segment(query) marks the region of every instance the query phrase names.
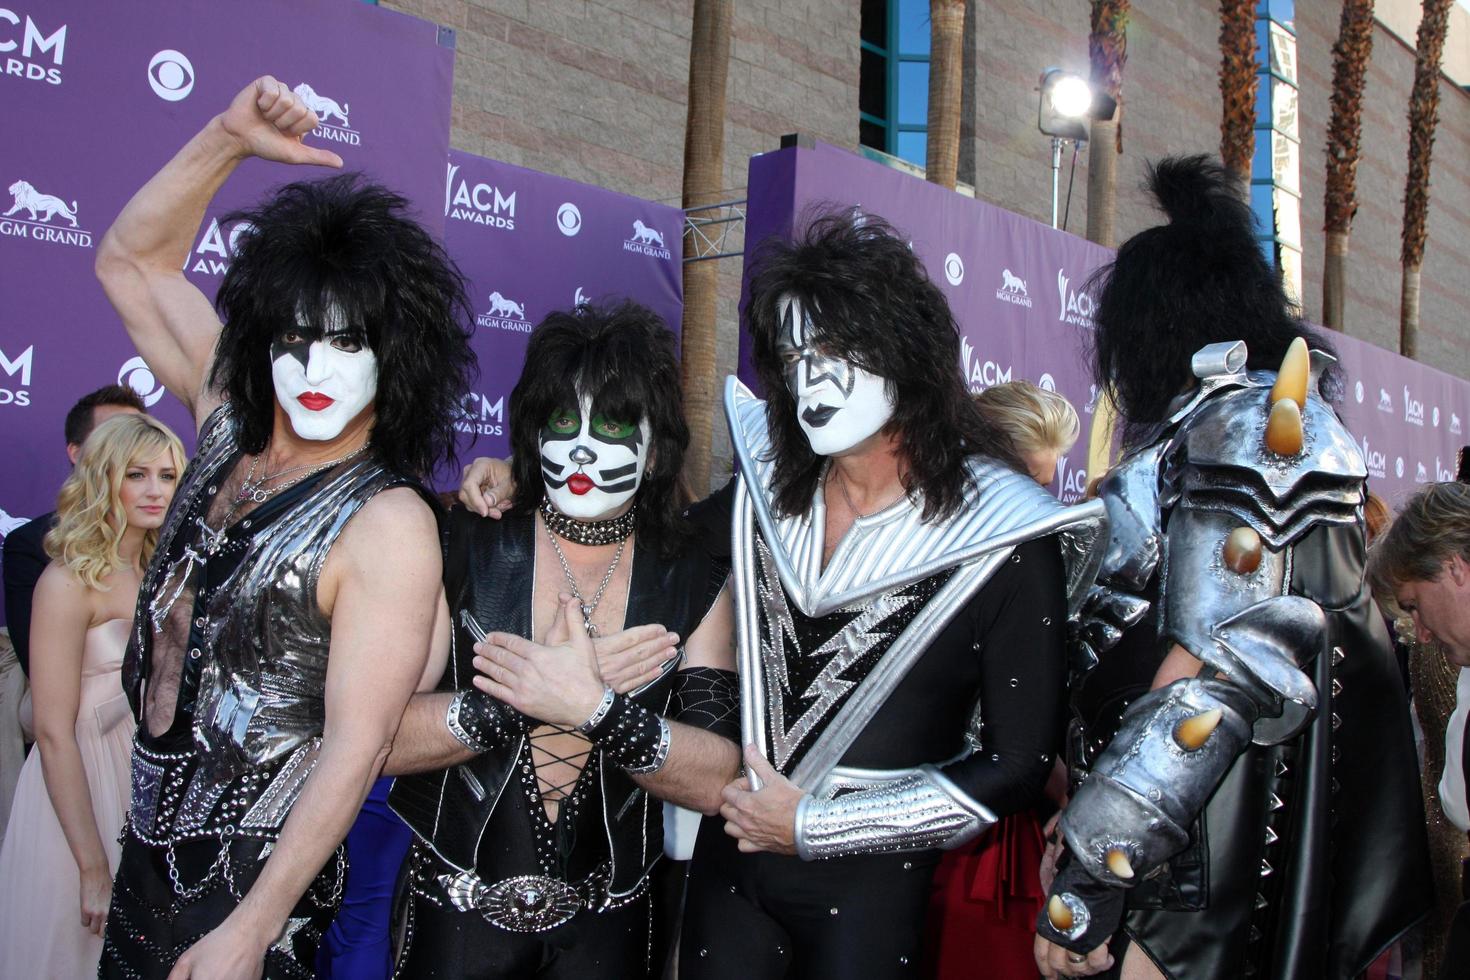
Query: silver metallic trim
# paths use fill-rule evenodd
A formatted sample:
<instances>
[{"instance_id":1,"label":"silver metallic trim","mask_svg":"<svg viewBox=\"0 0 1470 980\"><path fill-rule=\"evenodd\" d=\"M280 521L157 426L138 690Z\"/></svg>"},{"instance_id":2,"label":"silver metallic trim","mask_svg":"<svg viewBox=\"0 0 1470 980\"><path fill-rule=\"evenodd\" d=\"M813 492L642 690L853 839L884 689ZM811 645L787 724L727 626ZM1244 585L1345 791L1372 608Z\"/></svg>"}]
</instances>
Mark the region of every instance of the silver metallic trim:
<instances>
[{"instance_id":1,"label":"silver metallic trim","mask_svg":"<svg viewBox=\"0 0 1470 980\"><path fill-rule=\"evenodd\" d=\"M910 769L885 771L846 769L835 770L823 784L821 794L807 794L798 805L794 840L799 857L807 861L853 854L959 847L997 821L991 810L971 799L933 765L925 765Z\"/></svg>"},{"instance_id":2,"label":"silver metallic trim","mask_svg":"<svg viewBox=\"0 0 1470 980\"><path fill-rule=\"evenodd\" d=\"M1073 925L1071 929L1065 931L1058 929L1054 924L1050 927L1070 941L1075 941L1086 933L1091 923L1091 914L1086 904L1077 896L1070 892L1063 892L1056 896L1072 915Z\"/></svg>"},{"instance_id":3,"label":"silver metallic trim","mask_svg":"<svg viewBox=\"0 0 1470 980\"><path fill-rule=\"evenodd\" d=\"M647 765L639 767L623 766L624 770L631 775L651 775L661 770L666 763L670 749L671 737L671 727L666 719L661 716L657 718L660 731L659 743L653 758Z\"/></svg>"},{"instance_id":4,"label":"silver metallic trim","mask_svg":"<svg viewBox=\"0 0 1470 980\"><path fill-rule=\"evenodd\" d=\"M576 726L577 730L586 733L602 722L612 708L616 698L616 693L611 685L605 684L602 699L587 720Z\"/></svg>"},{"instance_id":5,"label":"silver metallic trim","mask_svg":"<svg viewBox=\"0 0 1470 980\"><path fill-rule=\"evenodd\" d=\"M727 379L725 402L734 447L747 490L760 488L751 495L754 514L773 551L782 582L792 603L813 618L849 607L1000 548L1064 529L1100 543L1104 529L1102 507L1094 502L1066 507L1027 476L975 456L968 464L974 482L958 514L944 523L924 524L920 511L905 496L881 511L856 519L823 569L825 505L822 493L815 494L807 513L779 518L772 511L766 496L774 467L764 405L735 376ZM1070 574L1069 610L1076 611L1091 583L1091 573ZM1091 562L1096 548L1090 544L1079 553Z\"/></svg>"}]
</instances>

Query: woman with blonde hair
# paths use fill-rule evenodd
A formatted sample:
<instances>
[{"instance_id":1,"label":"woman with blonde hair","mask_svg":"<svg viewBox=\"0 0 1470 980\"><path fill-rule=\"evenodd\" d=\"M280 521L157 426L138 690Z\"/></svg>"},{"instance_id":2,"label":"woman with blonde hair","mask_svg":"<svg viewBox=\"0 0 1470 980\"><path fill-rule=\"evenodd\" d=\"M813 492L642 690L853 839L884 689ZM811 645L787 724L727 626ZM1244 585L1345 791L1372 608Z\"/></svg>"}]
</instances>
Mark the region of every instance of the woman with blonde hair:
<instances>
[{"instance_id":1,"label":"woman with blonde hair","mask_svg":"<svg viewBox=\"0 0 1470 980\"><path fill-rule=\"evenodd\" d=\"M102 935L120 851L117 841L129 801L131 741L135 723L119 678L143 569L150 557L186 458L179 440L165 425L145 415L126 413L102 422L87 439L76 466L58 494L57 523L44 542L52 561L40 579L32 602L31 679L37 745L22 769L0 860L0 943L7 977L78 977L95 975L102 950Z\"/></svg>"},{"instance_id":2,"label":"woman with blonde hair","mask_svg":"<svg viewBox=\"0 0 1470 980\"><path fill-rule=\"evenodd\" d=\"M974 396L976 406L993 427L1009 435L1032 478L1044 486L1054 481L1058 460L1072 448L1080 435L1080 420L1074 407L1061 395L1023 379L987 388Z\"/></svg>"}]
</instances>

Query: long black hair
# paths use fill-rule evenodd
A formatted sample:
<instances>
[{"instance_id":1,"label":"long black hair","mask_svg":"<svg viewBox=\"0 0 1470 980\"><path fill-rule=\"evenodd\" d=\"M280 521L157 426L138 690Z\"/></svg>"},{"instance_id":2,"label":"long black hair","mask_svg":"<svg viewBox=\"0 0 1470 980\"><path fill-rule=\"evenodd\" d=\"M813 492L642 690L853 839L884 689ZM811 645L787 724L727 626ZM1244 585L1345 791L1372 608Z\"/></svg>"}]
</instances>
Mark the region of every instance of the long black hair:
<instances>
[{"instance_id":1,"label":"long black hair","mask_svg":"<svg viewBox=\"0 0 1470 980\"><path fill-rule=\"evenodd\" d=\"M641 542L671 556L691 533L681 512L687 502L680 478L690 433L683 413L682 388L673 335L658 314L632 300L615 304L583 304L571 312L552 312L532 331L521 376L511 394L509 411L513 477L520 501L538 505L545 494L538 435L552 412L574 405L578 396L589 396L595 412L621 419L649 421L650 444L646 468L637 493L635 528Z\"/></svg>"},{"instance_id":2,"label":"long black hair","mask_svg":"<svg viewBox=\"0 0 1470 980\"><path fill-rule=\"evenodd\" d=\"M300 322L322 328L341 322L334 311L339 309L351 326L361 328L379 364L375 416L370 441L383 463L406 474L428 479L438 464L454 461L454 422L478 371L469 343L471 316L461 275L440 245L409 217L407 200L352 173L321 180L289 184L254 208L231 213L223 221L247 221L253 230L242 235L215 300L223 325L209 382L231 403L237 416L237 439L246 452L262 452L271 433L275 402L269 346L280 330Z\"/></svg>"},{"instance_id":3,"label":"long black hair","mask_svg":"<svg viewBox=\"0 0 1470 980\"><path fill-rule=\"evenodd\" d=\"M1241 340L1248 346L1248 368L1276 370L1293 338L1303 336L1311 347L1332 354L1333 345L1303 322L1256 238L1252 211L1239 195L1237 179L1218 163L1202 155L1163 159L1149 167L1146 186L1170 219L1168 223L1139 232L1119 248L1114 262L1094 275L1091 286L1097 296L1093 350L1095 378L1112 399L1124 424L1122 431L1125 445L1134 445L1167 416L1170 403L1193 383L1191 357L1206 344ZM1328 393L1334 390L1337 372L1328 376Z\"/></svg>"},{"instance_id":4,"label":"long black hair","mask_svg":"<svg viewBox=\"0 0 1470 980\"><path fill-rule=\"evenodd\" d=\"M969 481L965 457L981 452L1019 469L1019 459L1009 437L987 424L973 405L960 368L960 333L947 302L910 248L882 218L826 208L805 219L805 228L793 242L774 236L759 247L743 315L753 338L754 362L767 403L768 426L775 456L774 491L776 509L785 514L805 513L816 490L824 459L814 453L798 421L796 407L776 346L780 337L779 301L790 294L811 311L820 347L883 379L896 410L884 430L896 434L906 467L902 475L906 491L921 505L926 522L949 517L959 508Z\"/></svg>"}]
</instances>

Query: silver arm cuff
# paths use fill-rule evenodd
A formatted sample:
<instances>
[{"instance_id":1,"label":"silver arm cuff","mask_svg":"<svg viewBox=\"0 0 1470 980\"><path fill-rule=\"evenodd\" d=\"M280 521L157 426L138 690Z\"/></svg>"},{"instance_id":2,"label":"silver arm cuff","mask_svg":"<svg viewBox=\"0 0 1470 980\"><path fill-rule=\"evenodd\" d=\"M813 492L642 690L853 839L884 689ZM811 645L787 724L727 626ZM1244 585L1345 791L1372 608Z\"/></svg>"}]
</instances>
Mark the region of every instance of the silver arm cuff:
<instances>
[{"instance_id":1,"label":"silver arm cuff","mask_svg":"<svg viewBox=\"0 0 1470 980\"><path fill-rule=\"evenodd\" d=\"M797 808L794 842L799 856L805 861L854 854L959 847L997 820L986 807L970 799L935 767L926 765L899 773L886 781L830 799L804 796Z\"/></svg>"},{"instance_id":2,"label":"silver arm cuff","mask_svg":"<svg viewBox=\"0 0 1470 980\"><path fill-rule=\"evenodd\" d=\"M1223 680L1197 678L1177 681L1139 699L1129 709L1118 732L1079 787L1062 818L1061 827L1072 852L1092 876L1108 884L1127 887L1136 883L1188 844L1190 825L1234 760L1250 742L1255 708L1248 693Z\"/></svg>"}]
</instances>

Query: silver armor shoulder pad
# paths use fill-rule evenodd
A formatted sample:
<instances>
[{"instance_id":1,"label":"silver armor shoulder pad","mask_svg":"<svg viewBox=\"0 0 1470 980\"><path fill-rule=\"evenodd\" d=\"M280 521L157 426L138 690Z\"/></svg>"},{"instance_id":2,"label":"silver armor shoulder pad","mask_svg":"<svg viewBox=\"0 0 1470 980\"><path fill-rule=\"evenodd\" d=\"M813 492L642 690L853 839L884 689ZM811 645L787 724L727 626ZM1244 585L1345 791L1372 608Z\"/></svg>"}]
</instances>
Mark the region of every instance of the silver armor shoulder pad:
<instances>
[{"instance_id":1,"label":"silver armor shoulder pad","mask_svg":"<svg viewBox=\"0 0 1470 980\"><path fill-rule=\"evenodd\" d=\"M997 821L993 813L964 793L934 765L924 765L910 769L881 771L834 768L816 793L804 796L797 808L794 845L803 861L847 855L938 848L951 849L965 844Z\"/></svg>"},{"instance_id":2,"label":"silver armor shoulder pad","mask_svg":"<svg viewBox=\"0 0 1470 980\"><path fill-rule=\"evenodd\" d=\"M1135 885L1188 843L1190 826L1226 771L1250 740L1253 705L1242 689L1219 679L1179 680L1139 699L1129 708L1118 731L1066 808L1060 826L1072 853L1094 877L1106 883L1126 887Z\"/></svg>"},{"instance_id":3,"label":"silver armor shoulder pad","mask_svg":"<svg viewBox=\"0 0 1470 980\"><path fill-rule=\"evenodd\" d=\"M1259 374L1262 385L1225 391L1201 405L1182 424L1165 462L1164 484L1176 488L1182 503L1195 509L1227 512L1255 529L1272 547L1280 548L1298 539L1317 524L1356 524L1367 472L1359 447L1315 388L1310 390L1302 416L1302 449L1294 455L1279 455L1266 446L1267 422L1271 409L1270 373L1252 372L1253 381Z\"/></svg>"}]
</instances>

